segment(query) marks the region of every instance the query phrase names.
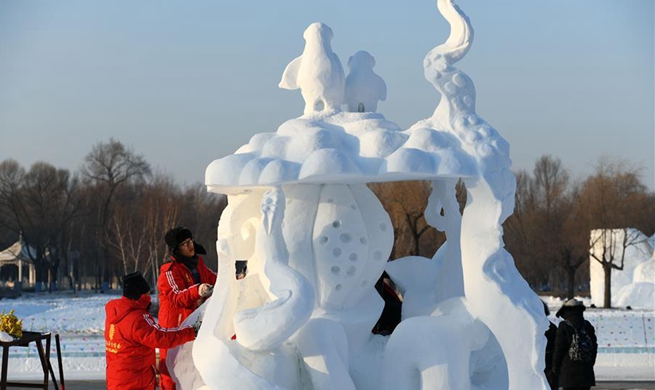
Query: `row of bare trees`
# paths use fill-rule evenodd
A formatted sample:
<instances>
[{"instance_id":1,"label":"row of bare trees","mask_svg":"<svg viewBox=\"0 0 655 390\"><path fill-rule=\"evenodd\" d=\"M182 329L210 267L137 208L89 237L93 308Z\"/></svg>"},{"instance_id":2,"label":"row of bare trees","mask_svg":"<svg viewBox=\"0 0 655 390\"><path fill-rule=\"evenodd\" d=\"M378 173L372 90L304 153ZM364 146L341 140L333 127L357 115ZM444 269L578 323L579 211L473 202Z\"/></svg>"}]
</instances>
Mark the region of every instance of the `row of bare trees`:
<instances>
[{"instance_id":1,"label":"row of bare trees","mask_svg":"<svg viewBox=\"0 0 655 390\"><path fill-rule=\"evenodd\" d=\"M592 249L598 245L598 240L604 240L601 246L615 245L604 235L592 237L591 230L609 231L619 229L628 232L628 228L635 228L650 236L655 230L655 194L648 191L640 178L640 169L623 161L603 157L598 160L591 175L579 181L573 181L559 159L549 156L543 156L536 163L531 176L526 172L519 172L517 176L517 198L515 214L505 224L507 248L515 255L517 265L525 277L532 280L533 285L542 285L549 289L566 291L565 296L572 297L578 289L588 290L589 277L589 261L599 261L605 272L604 307L611 307L611 269L623 270L625 248L639 243L635 240L627 240L622 243L624 251L617 253L613 250L600 254Z\"/></svg>"},{"instance_id":2,"label":"row of bare trees","mask_svg":"<svg viewBox=\"0 0 655 390\"><path fill-rule=\"evenodd\" d=\"M58 169L47 163L37 162L27 170L13 160L0 161L0 246L4 248L13 243L20 235L34 253L29 253L36 266L37 286L46 285L54 289L65 280L69 288L76 289L87 287L98 289L113 285L117 276L139 270L155 285L159 267L166 259L166 248L163 238L166 231L174 226L183 225L194 231L197 241L208 245L208 264L216 264L215 231L221 213L227 203L225 197L207 193L201 184L184 187L177 185L171 177L154 172L144 158L114 139L95 145L85 158L79 172L71 174L68 170Z\"/></svg>"},{"instance_id":3,"label":"row of bare trees","mask_svg":"<svg viewBox=\"0 0 655 390\"><path fill-rule=\"evenodd\" d=\"M504 224L504 239L508 250L513 256L518 269L534 290L554 292L563 296L573 297L576 292L589 290L590 250L601 240L605 241L601 247L607 249L594 254L591 258L602 265L606 272L605 284L609 286L612 269L622 270L624 258L621 251L614 250L615 243L610 241L617 235L600 235L592 240L590 234L593 229L623 229L627 233L620 237L629 237L619 244L619 248L638 244L628 232L628 228L635 228L650 236L655 232L655 194L648 191L640 178L640 169L625 162L604 157L599 159L592 174L580 180L573 180L559 158L544 155L536 162L532 172L520 171L516 173L517 185L515 211ZM414 181L394 183L378 183L370 185L391 217L395 231L395 242L392 259L413 255L431 257L445 240L445 236L426 223L423 215L431 189L429 182ZM462 211L466 201L466 191L461 182L457 188L457 197ZM609 307L611 300L611 288L605 287L605 306Z\"/></svg>"},{"instance_id":4,"label":"row of bare trees","mask_svg":"<svg viewBox=\"0 0 655 390\"><path fill-rule=\"evenodd\" d=\"M36 265L36 279L40 281L49 279L57 272L62 260L66 262L70 238L70 227L82 208L82 200L79 195L80 181L66 170L58 169L48 164L40 162L34 164L29 171L25 171L19 164L11 159L0 163L0 224L7 237L7 230L14 241L22 231L24 240L30 242L28 254ZM4 244L10 243L5 240Z\"/></svg>"}]
</instances>

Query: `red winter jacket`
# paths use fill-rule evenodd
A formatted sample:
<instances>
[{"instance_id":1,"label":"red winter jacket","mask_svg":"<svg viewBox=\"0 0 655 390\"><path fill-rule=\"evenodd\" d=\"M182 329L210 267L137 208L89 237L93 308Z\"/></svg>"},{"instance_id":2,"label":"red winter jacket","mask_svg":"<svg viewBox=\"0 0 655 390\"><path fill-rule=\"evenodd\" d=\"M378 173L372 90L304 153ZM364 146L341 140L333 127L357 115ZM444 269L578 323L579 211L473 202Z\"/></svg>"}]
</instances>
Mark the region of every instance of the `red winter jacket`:
<instances>
[{"instance_id":1,"label":"red winter jacket","mask_svg":"<svg viewBox=\"0 0 655 390\"><path fill-rule=\"evenodd\" d=\"M158 317L160 325L168 327L178 327L204 300L199 296L198 288L201 283L215 284L216 280L216 273L208 269L199 255L197 267L200 279L200 283L195 283L191 272L187 267L172 256L171 261L164 264L160 269L160 275L158 280L159 302L160 306ZM160 359L159 366L161 386L162 390L175 390L175 384L168 371L166 360L167 349L160 349Z\"/></svg>"},{"instance_id":2,"label":"red winter jacket","mask_svg":"<svg viewBox=\"0 0 655 390\"><path fill-rule=\"evenodd\" d=\"M177 328L161 328L147 310L150 303L150 295L144 294L136 301L123 297L109 301L105 306L106 314L105 330L106 354L106 378L108 390L152 390L156 388L155 371L155 348L172 348L195 339L193 327Z\"/></svg>"},{"instance_id":3,"label":"red winter jacket","mask_svg":"<svg viewBox=\"0 0 655 390\"><path fill-rule=\"evenodd\" d=\"M202 257L199 256L197 266L200 278L200 283L196 284L190 271L184 264L172 257L170 261L162 265L158 281L159 303L160 307L158 317L159 322L162 326L169 327L177 327L205 300L200 297L198 290L200 284L205 283L212 285L216 283L217 275L204 264Z\"/></svg>"}]
</instances>

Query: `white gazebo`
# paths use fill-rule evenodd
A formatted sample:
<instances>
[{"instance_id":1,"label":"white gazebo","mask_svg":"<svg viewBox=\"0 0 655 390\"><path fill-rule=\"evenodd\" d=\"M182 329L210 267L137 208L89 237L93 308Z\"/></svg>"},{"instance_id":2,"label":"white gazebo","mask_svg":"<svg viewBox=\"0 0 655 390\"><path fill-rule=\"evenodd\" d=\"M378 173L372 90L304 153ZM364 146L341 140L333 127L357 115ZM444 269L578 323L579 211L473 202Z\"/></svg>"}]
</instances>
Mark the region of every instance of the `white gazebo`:
<instances>
[{"instance_id":1,"label":"white gazebo","mask_svg":"<svg viewBox=\"0 0 655 390\"><path fill-rule=\"evenodd\" d=\"M21 235L18 241L9 247L0 252L0 269L7 265L16 265L18 269L18 277L17 281L23 282L23 283L27 282L28 285L34 285L36 281L36 272L35 265L32 259L30 258L29 253L36 253L36 249L29 247L24 242ZM27 279L24 279L23 274L24 268L27 268Z\"/></svg>"}]
</instances>

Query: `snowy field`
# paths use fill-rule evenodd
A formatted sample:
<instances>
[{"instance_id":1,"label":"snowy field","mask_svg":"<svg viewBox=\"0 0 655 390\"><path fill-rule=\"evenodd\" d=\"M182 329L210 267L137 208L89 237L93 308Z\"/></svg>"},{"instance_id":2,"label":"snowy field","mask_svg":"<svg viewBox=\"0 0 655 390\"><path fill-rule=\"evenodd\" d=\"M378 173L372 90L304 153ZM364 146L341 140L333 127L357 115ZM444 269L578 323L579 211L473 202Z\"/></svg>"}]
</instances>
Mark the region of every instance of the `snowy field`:
<instances>
[{"instance_id":1,"label":"snowy field","mask_svg":"<svg viewBox=\"0 0 655 390\"><path fill-rule=\"evenodd\" d=\"M65 379L105 379L105 358L103 334L104 324L104 305L108 300L119 297L115 295L82 293L77 295L62 293L60 294L24 294L21 298L0 300L0 311L15 309L15 313L23 322L23 330L46 332L60 333ZM588 309L585 313L586 318L593 324L596 329L599 341L599 356L596 367L597 380L655 380L655 310L616 310ZM29 348L19 347L11 348L8 372L10 379L23 379L36 378L42 375L36 349L32 343ZM543 298L549 306L552 312L550 320L557 323L554 314L561 305L561 300L553 298ZM53 339L51 354L53 368L57 371L56 353ZM588 299L578 298L584 301L586 305L590 303Z\"/></svg>"}]
</instances>

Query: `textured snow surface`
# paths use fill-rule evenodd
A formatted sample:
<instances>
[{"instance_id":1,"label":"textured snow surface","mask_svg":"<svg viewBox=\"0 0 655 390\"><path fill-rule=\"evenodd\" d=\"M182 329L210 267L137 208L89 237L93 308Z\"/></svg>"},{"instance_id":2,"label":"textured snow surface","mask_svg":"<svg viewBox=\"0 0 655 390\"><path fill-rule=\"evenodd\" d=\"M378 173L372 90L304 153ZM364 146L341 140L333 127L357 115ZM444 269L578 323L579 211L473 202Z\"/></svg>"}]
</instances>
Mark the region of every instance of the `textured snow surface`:
<instances>
[{"instance_id":1,"label":"textured snow surface","mask_svg":"<svg viewBox=\"0 0 655 390\"><path fill-rule=\"evenodd\" d=\"M416 126L403 132L396 124L386 120L382 114L339 112L329 115L308 116L289 120L281 125L276 133L259 133L252 137L249 143L240 148L233 154L214 161L207 169L205 183L215 191L229 192L228 187L268 186L297 183L357 183L419 179L428 179L438 177L468 177L478 175L475 159L465 152L460 141L450 133L428 127Z\"/></svg>"}]
</instances>

